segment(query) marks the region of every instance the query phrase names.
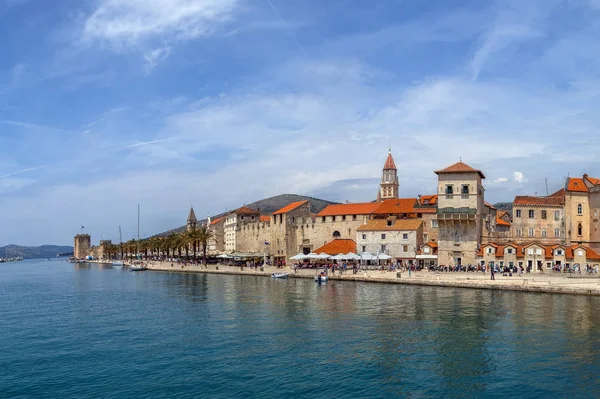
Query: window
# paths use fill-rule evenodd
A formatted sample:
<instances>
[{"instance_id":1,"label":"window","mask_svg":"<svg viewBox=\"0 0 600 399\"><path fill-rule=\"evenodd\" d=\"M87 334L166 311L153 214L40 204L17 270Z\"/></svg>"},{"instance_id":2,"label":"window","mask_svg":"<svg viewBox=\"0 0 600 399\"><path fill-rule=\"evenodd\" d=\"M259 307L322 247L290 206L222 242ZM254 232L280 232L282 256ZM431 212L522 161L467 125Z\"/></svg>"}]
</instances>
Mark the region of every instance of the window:
<instances>
[{"instance_id":1,"label":"window","mask_svg":"<svg viewBox=\"0 0 600 399\"><path fill-rule=\"evenodd\" d=\"M326 221L326 217L322 217L322 222L325 223Z\"/></svg>"},{"instance_id":2,"label":"window","mask_svg":"<svg viewBox=\"0 0 600 399\"><path fill-rule=\"evenodd\" d=\"M554 231L554 236L556 237L560 237L560 229L556 228Z\"/></svg>"},{"instance_id":3,"label":"window","mask_svg":"<svg viewBox=\"0 0 600 399\"><path fill-rule=\"evenodd\" d=\"M522 210L518 209L516 211L516 217L520 218L521 216L521 211Z\"/></svg>"},{"instance_id":4,"label":"window","mask_svg":"<svg viewBox=\"0 0 600 399\"><path fill-rule=\"evenodd\" d=\"M542 220L543 219L547 219L547 212L546 210L542 210L541 213Z\"/></svg>"},{"instance_id":5,"label":"window","mask_svg":"<svg viewBox=\"0 0 600 399\"><path fill-rule=\"evenodd\" d=\"M408 253L408 245L403 245L403 251L404 253Z\"/></svg>"},{"instance_id":6,"label":"window","mask_svg":"<svg viewBox=\"0 0 600 399\"><path fill-rule=\"evenodd\" d=\"M560 249L559 249L555 251L556 255L560 256L563 255L563 251Z\"/></svg>"},{"instance_id":7,"label":"window","mask_svg":"<svg viewBox=\"0 0 600 399\"><path fill-rule=\"evenodd\" d=\"M534 218L535 213L534 210L529 210L528 212L529 218Z\"/></svg>"},{"instance_id":8,"label":"window","mask_svg":"<svg viewBox=\"0 0 600 399\"><path fill-rule=\"evenodd\" d=\"M253 221L255 220L255 216L253 215L251 218L252 222Z\"/></svg>"},{"instance_id":9,"label":"window","mask_svg":"<svg viewBox=\"0 0 600 399\"><path fill-rule=\"evenodd\" d=\"M436 220L432 220L431 223L431 227L434 228L438 228L438 221Z\"/></svg>"},{"instance_id":10,"label":"window","mask_svg":"<svg viewBox=\"0 0 600 399\"><path fill-rule=\"evenodd\" d=\"M425 247L423 250L423 252L427 254L431 252L430 251L429 247Z\"/></svg>"},{"instance_id":11,"label":"window","mask_svg":"<svg viewBox=\"0 0 600 399\"><path fill-rule=\"evenodd\" d=\"M333 234L333 238L337 238L341 237L341 235L339 231L334 231Z\"/></svg>"},{"instance_id":12,"label":"window","mask_svg":"<svg viewBox=\"0 0 600 399\"><path fill-rule=\"evenodd\" d=\"M537 255L542 255L542 249L537 249L536 252Z\"/></svg>"},{"instance_id":13,"label":"window","mask_svg":"<svg viewBox=\"0 0 600 399\"><path fill-rule=\"evenodd\" d=\"M458 231L455 231L454 238L455 242L459 242L460 240L460 235Z\"/></svg>"},{"instance_id":14,"label":"window","mask_svg":"<svg viewBox=\"0 0 600 399\"><path fill-rule=\"evenodd\" d=\"M387 226L390 227L393 225L393 221L392 220L388 220L387 222Z\"/></svg>"},{"instance_id":15,"label":"window","mask_svg":"<svg viewBox=\"0 0 600 399\"><path fill-rule=\"evenodd\" d=\"M357 215L353 215L352 218L353 221L356 221L357 219Z\"/></svg>"},{"instance_id":16,"label":"window","mask_svg":"<svg viewBox=\"0 0 600 399\"><path fill-rule=\"evenodd\" d=\"M470 194L469 193L469 186L467 185L463 185L462 187L461 194L466 195Z\"/></svg>"},{"instance_id":17,"label":"window","mask_svg":"<svg viewBox=\"0 0 600 399\"><path fill-rule=\"evenodd\" d=\"M577 227L577 232L578 236L582 236L583 231L582 226L582 225L580 222Z\"/></svg>"},{"instance_id":18,"label":"window","mask_svg":"<svg viewBox=\"0 0 600 399\"><path fill-rule=\"evenodd\" d=\"M292 223L295 223L295 217L292 217Z\"/></svg>"},{"instance_id":19,"label":"window","mask_svg":"<svg viewBox=\"0 0 600 399\"><path fill-rule=\"evenodd\" d=\"M386 252L386 245L381 245L381 252L384 253Z\"/></svg>"},{"instance_id":20,"label":"window","mask_svg":"<svg viewBox=\"0 0 600 399\"><path fill-rule=\"evenodd\" d=\"M583 256L583 251L582 250L578 250L577 253L578 256Z\"/></svg>"},{"instance_id":21,"label":"window","mask_svg":"<svg viewBox=\"0 0 600 399\"><path fill-rule=\"evenodd\" d=\"M408 235L409 234L405 233L403 235L403 240L408 240Z\"/></svg>"},{"instance_id":22,"label":"window","mask_svg":"<svg viewBox=\"0 0 600 399\"><path fill-rule=\"evenodd\" d=\"M560 219L560 211L556 210L554 213L554 219L555 221L559 221Z\"/></svg>"},{"instance_id":23,"label":"window","mask_svg":"<svg viewBox=\"0 0 600 399\"><path fill-rule=\"evenodd\" d=\"M522 229L518 228L516 231L516 235L517 237L521 237L522 235Z\"/></svg>"},{"instance_id":24,"label":"window","mask_svg":"<svg viewBox=\"0 0 600 399\"><path fill-rule=\"evenodd\" d=\"M528 249L528 254L531 255L535 254L534 253L534 250L531 248Z\"/></svg>"},{"instance_id":25,"label":"window","mask_svg":"<svg viewBox=\"0 0 600 399\"><path fill-rule=\"evenodd\" d=\"M534 235L534 230L533 228L529 228L529 237L533 237Z\"/></svg>"},{"instance_id":26,"label":"window","mask_svg":"<svg viewBox=\"0 0 600 399\"><path fill-rule=\"evenodd\" d=\"M490 247L488 247L487 250L487 254L493 254L495 252L494 248Z\"/></svg>"},{"instance_id":27,"label":"window","mask_svg":"<svg viewBox=\"0 0 600 399\"><path fill-rule=\"evenodd\" d=\"M547 231L546 229L542 229L541 231L541 235L542 237L546 237L547 235Z\"/></svg>"},{"instance_id":28,"label":"window","mask_svg":"<svg viewBox=\"0 0 600 399\"><path fill-rule=\"evenodd\" d=\"M365 240L366 240L366 236L367 238L366 234L362 234L362 239Z\"/></svg>"},{"instance_id":29,"label":"window","mask_svg":"<svg viewBox=\"0 0 600 399\"><path fill-rule=\"evenodd\" d=\"M423 236L423 240L424 242L428 242L429 241L428 237L429 238L427 233L426 232Z\"/></svg>"},{"instance_id":30,"label":"window","mask_svg":"<svg viewBox=\"0 0 600 399\"><path fill-rule=\"evenodd\" d=\"M513 248L507 248L506 252L508 253L506 254L512 254L513 252Z\"/></svg>"},{"instance_id":31,"label":"window","mask_svg":"<svg viewBox=\"0 0 600 399\"><path fill-rule=\"evenodd\" d=\"M381 234L381 238L382 240L386 239L386 234Z\"/></svg>"},{"instance_id":32,"label":"window","mask_svg":"<svg viewBox=\"0 0 600 399\"><path fill-rule=\"evenodd\" d=\"M366 252L366 246L362 246L362 251L360 252Z\"/></svg>"},{"instance_id":33,"label":"window","mask_svg":"<svg viewBox=\"0 0 600 399\"><path fill-rule=\"evenodd\" d=\"M447 185L446 188L446 192L445 190L446 195L452 195L453 193L453 186L451 185Z\"/></svg>"},{"instance_id":34,"label":"window","mask_svg":"<svg viewBox=\"0 0 600 399\"><path fill-rule=\"evenodd\" d=\"M582 204L578 204L577 209L578 216L579 215L583 215L583 209Z\"/></svg>"},{"instance_id":35,"label":"window","mask_svg":"<svg viewBox=\"0 0 600 399\"><path fill-rule=\"evenodd\" d=\"M346 221L346 217L344 214L342 217L342 221Z\"/></svg>"}]
</instances>

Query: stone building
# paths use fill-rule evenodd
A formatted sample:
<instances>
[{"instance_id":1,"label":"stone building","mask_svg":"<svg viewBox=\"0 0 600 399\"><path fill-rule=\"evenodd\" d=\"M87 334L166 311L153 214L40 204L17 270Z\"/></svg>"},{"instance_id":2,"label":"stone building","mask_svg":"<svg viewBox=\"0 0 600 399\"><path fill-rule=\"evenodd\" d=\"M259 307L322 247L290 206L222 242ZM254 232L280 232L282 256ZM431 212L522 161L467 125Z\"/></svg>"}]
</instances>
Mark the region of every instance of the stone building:
<instances>
[{"instance_id":1,"label":"stone building","mask_svg":"<svg viewBox=\"0 0 600 399\"><path fill-rule=\"evenodd\" d=\"M397 259L413 263L416 258L417 253L422 243L423 229L423 221L418 219L403 219L395 216L391 216L385 219L374 219L358 228L356 238L357 248L360 253L364 252L368 252L372 254L387 254Z\"/></svg>"},{"instance_id":2,"label":"stone building","mask_svg":"<svg viewBox=\"0 0 600 399\"><path fill-rule=\"evenodd\" d=\"M547 197L525 196L516 196L513 203L513 220L511 228L511 239L522 244L527 243L538 242L544 244L565 244L565 190L563 189Z\"/></svg>"},{"instance_id":3,"label":"stone building","mask_svg":"<svg viewBox=\"0 0 600 399\"><path fill-rule=\"evenodd\" d=\"M224 231L224 242L225 240L224 250L228 252L236 252L238 247L237 240L238 232L243 225L258 221L260 217L260 212L256 210L244 206L231 212L225 217L223 229Z\"/></svg>"},{"instance_id":4,"label":"stone building","mask_svg":"<svg viewBox=\"0 0 600 399\"><path fill-rule=\"evenodd\" d=\"M88 234L77 234L74 239L74 257L77 259L84 259L90 254L91 246L91 236Z\"/></svg>"},{"instance_id":5,"label":"stone building","mask_svg":"<svg viewBox=\"0 0 600 399\"><path fill-rule=\"evenodd\" d=\"M306 201L300 201L289 204L285 207L278 210L271 215L270 227L271 235L270 246L271 256L274 262L281 262L285 261L303 250L302 243L298 241L297 230L297 223L301 220L311 219L310 204Z\"/></svg>"},{"instance_id":6,"label":"stone building","mask_svg":"<svg viewBox=\"0 0 600 399\"><path fill-rule=\"evenodd\" d=\"M212 220L209 224L209 228L213 233L213 238L209 241L207 250L212 253L220 253L225 251L224 226L226 218L227 217L223 216Z\"/></svg>"},{"instance_id":7,"label":"stone building","mask_svg":"<svg viewBox=\"0 0 600 399\"><path fill-rule=\"evenodd\" d=\"M269 253L268 249L269 249L265 242L270 242L272 238L271 239L270 221L271 219L269 215L260 215L258 219L238 225L237 234L236 252L259 254Z\"/></svg>"},{"instance_id":8,"label":"stone building","mask_svg":"<svg viewBox=\"0 0 600 399\"><path fill-rule=\"evenodd\" d=\"M193 207L191 207L188 215L186 227L187 229L187 231L189 231L197 227L197 223L198 221L194 211Z\"/></svg>"},{"instance_id":9,"label":"stone building","mask_svg":"<svg viewBox=\"0 0 600 399\"><path fill-rule=\"evenodd\" d=\"M484 189L481 181L486 178L481 171L473 168L461 161L446 168L434 172L438 175L438 206L437 210L438 228L438 258L440 265L464 265L475 264L478 251L481 243L483 223L482 217L484 206Z\"/></svg>"},{"instance_id":10,"label":"stone building","mask_svg":"<svg viewBox=\"0 0 600 399\"><path fill-rule=\"evenodd\" d=\"M600 267L600 255L590 247L577 244L569 246L556 244L552 245L545 245L537 242L533 242L525 245L488 243L482 245L478 255L478 263L482 265L504 267L521 267L534 273L538 273L550 271L556 266L561 269L577 267L584 272L587 265L594 267Z\"/></svg>"}]
</instances>

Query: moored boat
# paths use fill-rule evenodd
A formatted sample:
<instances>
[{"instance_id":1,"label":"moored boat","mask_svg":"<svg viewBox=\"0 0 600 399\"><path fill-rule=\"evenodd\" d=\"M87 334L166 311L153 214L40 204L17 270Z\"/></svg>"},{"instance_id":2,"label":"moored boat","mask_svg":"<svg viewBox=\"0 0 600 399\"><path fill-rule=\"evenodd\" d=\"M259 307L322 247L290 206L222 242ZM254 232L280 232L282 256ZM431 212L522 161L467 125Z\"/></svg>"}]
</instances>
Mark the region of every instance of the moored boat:
<instances>
[{"instance_id":1,"label":"moored boat","mask_svg":"<svg viewBox=\"0 0 600 399\"><path fill-rule=\"evenodd\" d=\"M326 274L322 273L320 273L320 274L314 277L314 279L316 282L323 283L328 281L328 276Z\"/></svg>"},{"instance_id":2,"label":"moored boat","mask_svg":"<svg viewBox=\"0 0 600 399\"><path fill-rule=\"evenodd\" d=\"M273 273L271 277L274 278L283 279L287 279L289 277L289 273Z\"/></svg>"}]
</instances>

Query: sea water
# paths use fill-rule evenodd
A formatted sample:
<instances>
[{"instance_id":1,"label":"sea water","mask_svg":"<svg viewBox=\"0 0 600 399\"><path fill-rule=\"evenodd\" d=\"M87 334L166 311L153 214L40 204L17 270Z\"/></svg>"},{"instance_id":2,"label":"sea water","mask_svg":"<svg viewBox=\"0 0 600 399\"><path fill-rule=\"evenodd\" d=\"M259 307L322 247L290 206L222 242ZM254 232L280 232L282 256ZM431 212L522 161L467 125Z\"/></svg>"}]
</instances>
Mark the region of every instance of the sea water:
<instances>
[{"instance_id":1,"label":"sea water","mask_svg":"<svg viewBox=\"0 0 600 399\"><path fill-rule=\"evenodd\" d=\"M521 398L598 397L600 382L600 298L593 297L332 281L320 286L306 279L277 280L263 277L129 271L121 268L43 260L0 265L0 398L301 398L439 397L452 398L517 397Z\"/></svg>"}]
</instances>

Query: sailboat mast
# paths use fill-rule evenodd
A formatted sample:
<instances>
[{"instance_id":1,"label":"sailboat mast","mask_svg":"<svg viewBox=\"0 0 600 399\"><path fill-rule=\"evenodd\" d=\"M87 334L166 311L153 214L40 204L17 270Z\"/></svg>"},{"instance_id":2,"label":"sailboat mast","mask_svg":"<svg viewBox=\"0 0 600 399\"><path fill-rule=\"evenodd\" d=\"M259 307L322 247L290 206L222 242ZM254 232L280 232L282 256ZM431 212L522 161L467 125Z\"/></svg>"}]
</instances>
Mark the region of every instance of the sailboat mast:
<instances>
[{"instance_id":1,"label":"sailboat mast","mask_svg":"<svg viewBox=\"0 0 600 399\"><path fill-rule=\"evenodd\" d=\"M138 257L139 255L140 237L140 206L138 203L138 215L137 232L137 247Z\"/></svg>"}]
</instances>

